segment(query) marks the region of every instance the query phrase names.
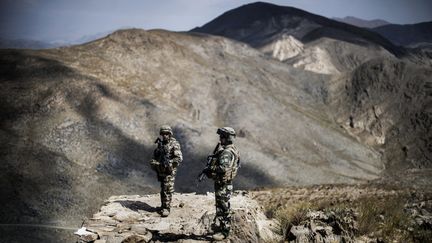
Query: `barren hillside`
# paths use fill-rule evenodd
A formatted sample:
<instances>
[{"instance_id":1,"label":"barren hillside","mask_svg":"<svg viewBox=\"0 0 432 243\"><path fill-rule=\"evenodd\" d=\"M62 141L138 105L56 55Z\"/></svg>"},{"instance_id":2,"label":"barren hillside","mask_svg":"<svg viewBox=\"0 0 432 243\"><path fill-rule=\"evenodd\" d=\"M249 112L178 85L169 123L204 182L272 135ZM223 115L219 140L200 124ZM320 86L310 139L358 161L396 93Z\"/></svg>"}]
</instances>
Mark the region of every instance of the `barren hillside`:
<instances>
[{"instance_id":1,"label":"barren hillside","mask_svg":"<svg viewBox=\"0 0 432 243\"><path fill-rule=\"evenodd\" d=\"M157 181L148 164L160 124L171 124L182 147L185 159L179 170L176 189L183 192L196 191L195 177L204 166L205 158L217 141L216 127L228 125L234 127L239 133L237 141L242 157L242 166L235 188L324 183L355 183L377 178L384 167L379 153L352 138L333 122L322 102L321 92L322 76L289 67L278 61L269 59L259 52L245 45L219 37L158 31L147 31L135 29L116 32L105 38L83 45L73 47L38 51L22 50L2 50L0 64L2 88L1 93L1 177L2 222L9 223L53 222L57 224L77 223L96 209L104 198L114 194L140 194L157 191ZM211 188L211 183L204 183L198 190L203 191Z\"/></svg>"},{"instance_id":2,"label":"barren hillside","mask_svg":"<svg viewBox=\"0 0 432 243\"><path fill-rule=\"evenodd\" d=\"M406 49L394 45L383 37L372 31L341 23L294 8L258 2L241 6L225 13L201 27L191 30L228 37L248 44L256 48L268 56L285 63L287 67L313 72L321 75L323 82L319 85L321 92L317 95L331 111L330 116L353 137L381 152L389 168L396 170L403 168L423 168L432 166L431 151L432 137L430 79L432 56L428 48Z\"/></svg>"}]
</instances>

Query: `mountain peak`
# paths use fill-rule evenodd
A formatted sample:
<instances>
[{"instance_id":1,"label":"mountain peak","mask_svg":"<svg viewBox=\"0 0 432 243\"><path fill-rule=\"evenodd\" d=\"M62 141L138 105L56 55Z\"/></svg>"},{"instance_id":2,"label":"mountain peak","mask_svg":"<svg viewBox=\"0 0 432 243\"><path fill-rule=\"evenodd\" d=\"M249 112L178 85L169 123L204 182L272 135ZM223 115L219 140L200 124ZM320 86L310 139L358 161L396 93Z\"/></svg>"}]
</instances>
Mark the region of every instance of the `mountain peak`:
<instances>
[{"instance_id":1,"label":"mountain peak","mask_svg":"<svg viewBox=\"0 0 432 243\"><path fill-rule=\"evenodd\" d=\"M228 11L201 27L196 28L190 31L223 36L240 41L245 42L254 47L259 48L278 38L283 34L287 34L291 35L305 43L314 41L321 38L329 38L356 44L371 45L381 46L398 57L404 50L399 49L386 39L372 31L333 20L292 7L284 6L280 6L263 2L256 2L250 4L244 5L232 10Z\"/></svg>"}]
</instances>

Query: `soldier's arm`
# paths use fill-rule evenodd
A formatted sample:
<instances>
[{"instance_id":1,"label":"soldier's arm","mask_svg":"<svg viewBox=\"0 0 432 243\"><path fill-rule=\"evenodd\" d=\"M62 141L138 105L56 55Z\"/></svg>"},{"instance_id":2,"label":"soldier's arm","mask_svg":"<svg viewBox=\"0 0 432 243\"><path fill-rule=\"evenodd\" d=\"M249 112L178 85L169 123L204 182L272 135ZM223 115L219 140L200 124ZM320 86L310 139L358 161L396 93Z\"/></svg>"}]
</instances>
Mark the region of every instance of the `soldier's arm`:
<instances>
[{"instance_id":1,"label":"soldier's arm","mask_svg":"<svg viewBox=\"0 0 432 243\"><path fill-rule=\"evenodd\" d=\"M176 167L182 162L183 158L180 145L178 142L176 142L173 147L173 154L172 163L174 167Z\"/></svg>"},{"instance_id":2,"label":"soldier's arm","mask_svg":"<svg viewBox=\"0 0 432 243\"><path fill-rule=\"evenodd\" d=\"M227 170L228 171L231 166L231 162L233 159L233 155L230 151L226 150L224 150L219 157L218 162L216 165L216 173L220 174L224 174Z\"/></svg>"},{"instance_id":3,"label":"soldier's arm","mask_svg":"<svg viewBox=\"0 0 432 243\"><path fill-rule=\"evenodd\" d=\"M152 159L150 161L150 165L153 170L158 171L158 167L160 162L159 163L160 155L160 150L157 148L156 148L153 153Z\"/></svg>"}]
</instances>

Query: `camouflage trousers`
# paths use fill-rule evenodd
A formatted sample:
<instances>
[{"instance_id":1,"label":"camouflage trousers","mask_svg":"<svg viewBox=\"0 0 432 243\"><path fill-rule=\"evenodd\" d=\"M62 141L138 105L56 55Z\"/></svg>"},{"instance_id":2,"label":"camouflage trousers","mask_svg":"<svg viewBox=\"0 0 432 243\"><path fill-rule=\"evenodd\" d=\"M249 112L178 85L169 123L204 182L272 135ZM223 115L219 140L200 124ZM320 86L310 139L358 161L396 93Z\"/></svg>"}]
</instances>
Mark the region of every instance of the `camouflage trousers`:
<instances>
[{"instance_id":1,"label":"camouflage trousers","mask_svg":"<svg viewBox=\"0 0 432 243\"><path fill-rule=\"evenodd\" d=\"M171 174L160 176L158 178L161 184L160 199L161 197L161 207L164 209L170 209L171 205L172 197L173 192L174 194L174 184L176 172L176 170L174 170Z\"/></svg>"},{"instance_id":2,"label":"camouflage trousers","mask_svg":"<svg viewBox=\"0 0 432 243\"><path fill-rule=\"evenodd\" d=\"M230 200L233 189L232 182L227 182L215 181L214 185L215 189L216 213L213 223L212 227L215 232L221 232L227 236L231 229L231 215Z\"/></svg>"}]
</instances>

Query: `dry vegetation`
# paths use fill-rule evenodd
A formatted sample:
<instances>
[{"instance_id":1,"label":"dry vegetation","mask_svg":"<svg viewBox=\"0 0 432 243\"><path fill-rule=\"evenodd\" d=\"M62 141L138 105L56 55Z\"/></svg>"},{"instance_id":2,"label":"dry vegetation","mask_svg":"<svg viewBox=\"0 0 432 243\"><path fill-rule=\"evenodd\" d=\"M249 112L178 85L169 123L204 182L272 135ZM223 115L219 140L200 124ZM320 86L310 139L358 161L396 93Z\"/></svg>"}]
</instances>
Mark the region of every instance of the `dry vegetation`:
<instances>
[{"instance_id":1,"label":"dry vegetation","mask_svg":"<svg viewBox=\"0 0 432 243\"><path fill-rule=\"evenodd\" d=\"M375 186L339 186L322 186L302 187L266 190L254 192L254 197L264 206L265 212L268 217L276 219L279 224L274 230L287 241L292 241L291 227L311 224L310 213L315 212L322 212L330 218L326 223L332 226L335 234L340 235L346 240L373 242L432 242L432 229L429 221L425 223L418 220L428 217L422 214L426 213L430 218L432 194L429 190L401 189L397 190L391 189L379 189Z\"/></svg>"}]
</instances>

